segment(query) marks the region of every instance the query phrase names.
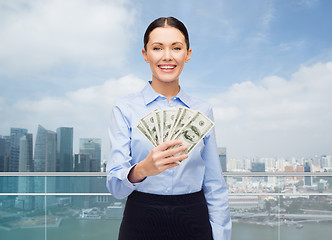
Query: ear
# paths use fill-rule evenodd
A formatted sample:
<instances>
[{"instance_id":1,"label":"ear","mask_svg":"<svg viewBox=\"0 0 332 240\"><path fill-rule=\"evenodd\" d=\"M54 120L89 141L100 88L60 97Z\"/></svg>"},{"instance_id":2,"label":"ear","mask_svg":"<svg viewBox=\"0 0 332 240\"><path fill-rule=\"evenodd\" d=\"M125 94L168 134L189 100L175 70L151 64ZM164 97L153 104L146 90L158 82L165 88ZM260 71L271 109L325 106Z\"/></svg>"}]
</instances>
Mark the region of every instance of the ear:
<instances>
[{"instance_id":1,"label":"ear","mask_svg":"<svg viewBox=\"0 0 332 240\"><path fill-rule=\"evenodd\" d=\"M142 52L142 54L146 63L149 63L148 56L147 57L147 52L143 47Z\"/></svg>"},{"instance_id":2,"label":"ear","mask_svg":"<svg viewBox=\"0 0 332 240\"><path fill-rule=\"evenodd\" d=\"M186 55L185 63L189 62L190 58L191 58L192 50L190 47L187 52L187 57Z\"/></svg>"}]
</instances>

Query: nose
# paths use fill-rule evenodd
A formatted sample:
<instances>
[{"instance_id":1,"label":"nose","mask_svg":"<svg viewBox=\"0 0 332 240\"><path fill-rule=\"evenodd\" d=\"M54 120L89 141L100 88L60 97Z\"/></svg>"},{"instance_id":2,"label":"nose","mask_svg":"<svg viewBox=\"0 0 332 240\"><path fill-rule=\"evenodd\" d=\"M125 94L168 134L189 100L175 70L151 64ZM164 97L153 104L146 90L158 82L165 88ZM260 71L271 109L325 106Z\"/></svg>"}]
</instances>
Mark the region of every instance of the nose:
<instances>
[{"instance_id":1,"label":"nose","mask_svg":"<svg viewBox=\"0 0 332 240\"><path fill-rule=\"evenodd\" d=\"M169 61L172 60L172 55L171 50L166 48L164 52L164 56L163 57L165 61Z\"/></svg>"}]
</instances>

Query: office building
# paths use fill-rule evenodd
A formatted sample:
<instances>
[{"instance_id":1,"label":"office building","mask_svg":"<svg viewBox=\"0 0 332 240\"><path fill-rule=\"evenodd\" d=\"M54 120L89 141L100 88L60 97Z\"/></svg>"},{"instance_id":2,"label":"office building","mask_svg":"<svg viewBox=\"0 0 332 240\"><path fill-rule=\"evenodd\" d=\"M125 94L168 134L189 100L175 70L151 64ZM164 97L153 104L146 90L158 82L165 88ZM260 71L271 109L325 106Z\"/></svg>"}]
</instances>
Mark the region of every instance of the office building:
<instances>
[{"instance_id":1,"label":"office building","mask_svg":"<svg viewBox=\"0 0 332 240\"><path fill-rule=\"evenodd\" d=\"M75 156L75 171L92 172L101 172L101 139L91 138L80 138L79 151L80 154ZM98 196L83 196L73 200L73 205L77 206L81 206L88 207L95 206L98 202ZM97 186L100 182L98 181L98 177L90 177L81 180L84 182L84 186L79 186L75 185L75 190L81 189L83 187L85 188L85 191L94 192Z\"/></svg>"},{"instance_id":2,"label":"office building","mask_svg":"<svg viewBox=\"0 0 332 240\"><path fill-rule=\"evenodd\" d=\"M11 128L10 131L10 135L9 139L10 145L8 164L8 171L11 172L18 172L19 170L19 165L20 143L20 139L27 134L28 130L27 129L17 128ZM12 177L7 179L7 187L9 192L17 192L18 190L18 178L14 177ZM14 196L9 196L8 198L8 202L9 206L13 207L15 205L15 201L16 197Z\"/></svg>"},{"instance_id":3,"label":"office building","mask_svg":"<svg viewBox=\"0 0 332 240\"><path fill-rule=\"evenodd\" d=\"M265 172L265 163L259 162L253 162L252 165L251 172Z\"/></svg>"},{"instance_id":4,"label":"office building","mask_svg":"<svg viewBox=\"0 0 332 240\"><path fill-rule=\"evenodd\" d=\"M21 137L19 147L20 145L19 156L19 172L33 172L33 139L32 134L28 133ZM34 177L20 176L18 179L18 193L30 193L34 191ZM15 206L20 209L29 210L33 209L34 205L34 196L18 196L16 199Z\"/></svg>"},{"instance_id":5,"label":"office building","mask_svg":"<svg viewBox=\"0 0 332 240\"><path fill-rule=\"evenodd\" d=\"M74 181L72 183L72 192L90 192L90 189L93 188L92 183L91 177L75 177ZM89 172L90 170L90 155L80 154L75 154L74 159L74 171L77 172ZM74 196L76 197L72 199L72 202L73 206L81 208L87 208L91 206L93 206L93 196Z\"/></svg>"},{"instance_id":6,"label":"office building","mask_svg":"<svg viewBox=\"0 0 332 240\"><path fill-rule=\"evenodd\" d=\"M56 152L57 136L55 132L46 129L39 124L37 133L35 146L34 169L35 172L56 172ZM55 192L56 186L55 177L40 178L36 177L34 183L35 192L39 193L42 192L46 192L50 193ZM35 198L35 209L45 209L45 197L37 196ZM56 200L54 196L47 196L46 206L56 205Z\"/></svg>"},{"instance_id":7,"label":"office building","mask_svg":"<svg viewBox=\"0 0 332 240\"><path fill-rule=\"evenodd\" d=\"M265 172L265 163L261 162L252 162L252 165L251 172ZM263 181L268 182L268 180L267 176L265 177L256 177L257 181L259 179L263 179Z\"/></svg>"},{"instance_id":8,"label":"office building","mask_svg":"<svg viewBox=\"0 0 332 240\"><path fill-rule=\"evenodd\" d=\"M90 170L90 155L80 154L75 154L74 159L74 171L77 172L89 172Z\"/></svg>"},{"instance_id":9,"label":"office building","mask_svg":"<svg viewBox=\"0 0 332 240\"><path fill-rule=\"evenodd\" d=\"M62 128L57 128L56 132L57 134L57 160L56 171L59 172L69 172L73 171L73 128L65 127L60 127Z\"/></svg>"},{"instance_id":10,"label":"office building","mask_svg":"<svg viewBox=\"0 0 332 240\"><path fill-rule=\"evenodd\" d=\"M8 171L11 172L18 172L19 170L19 151L20 147L19 146L21 137L23 137L28 131L27 129L15 128L11 128L10 131L10 152L8 166Z\"/></svg>"},{"instance_id":11,"label":"office building","mask_svg":"<svg viewBox=\"0 0 332 240\"><path fill-rule=\"evenodd\" d=\"M18 168L19 172L29 172L33 171L34 166L33 165L33 135L28 133L26 134L20 138L19 147L19 164Z\"/></svg>"},{"instance_id":12,"label":"office building","mask_svg":"<svg viewBox=\"0 0 332 240\"><path fill-rule=\"evenodd\" d=\"M93 138L81 138L80 141L79 151L80 155L83 155L88 156L89 160L88 166L85 167L89 169L84 169L84 171L96 172L100 172L101 170L101 139Z\"/></svg>"},{"instance_id":13,"label":"office building","mask_svg":"<svg viewBox=\"0 0 332 240\"><path fill-rule=\"evenodd\" d=\"M61 127L56 129L57 137L57 154L56 171L59 172L72 172L73 170L73 128L67 127ZM70 181L70 177L66 177L62 176L63 177L57 177L56 186L57 193L58 192L63 192L67 193L71 191L71 185L67 183Z\"/></svg>"},{"instance_id":14,"label":"office building","mask_svg":"<svg viewBox=\"0 0 332 240\"><path fill-rule=\"evenodd\" d=\"M312 177L310 176L305 176L304 182L306 186L311 186L312 184ZM310 162L305 162L304 168L304 172L311 172L311 167L309 163Z\"/></svg>"},{"instance_id":15,"label":"office building","mask_svg":"<svg viewBox=\"0 0 332 240\"><path fill-rule=\"evenodd\" d=\"M7 172L8 170L9 155L10 149L10 142L9 140L10 138L11 137L7 136L2 137L1 135L0 140L0 172Z\"/></svg>"},{"instance_id":16,"label":"office building","mask_svg":"<svg viewBox=\"0 0 332 240\"><path fill-rule=\"evenodd\" d=\"M38 128L35 146L34 170L36 172L55 172L56 170L56 152L57 136L55 132L46 129L40 125L39 124Z\"/></svg>"},{"instance_id":17,"label":"office building","mask_svg":"<svg viewBox=\"0 0 332 240\"><path fill-rule=\"evenodd\" d=\"M10 140L9 142L10 137L8 136L0 136L0 172L7 172L8 170L8 166L10 147ZM0 192L8 192L8 182L9 178L5 177L0 177ZM7 202L8 196L0 196L0 204L3 206L7 206L8 200Z\"/></svg>"},{"instance_id":18,"label":"office building","mask_svg":"<svg viewBox=\"0 0 332 240\"><path fill-rule=\"evenodd\" d=\"M219 149L218 147L218 152L221 165L222 169L223 172L227 172L227 161L226 148L224 147L220 147Z\"/></svg>"}]
</instances>

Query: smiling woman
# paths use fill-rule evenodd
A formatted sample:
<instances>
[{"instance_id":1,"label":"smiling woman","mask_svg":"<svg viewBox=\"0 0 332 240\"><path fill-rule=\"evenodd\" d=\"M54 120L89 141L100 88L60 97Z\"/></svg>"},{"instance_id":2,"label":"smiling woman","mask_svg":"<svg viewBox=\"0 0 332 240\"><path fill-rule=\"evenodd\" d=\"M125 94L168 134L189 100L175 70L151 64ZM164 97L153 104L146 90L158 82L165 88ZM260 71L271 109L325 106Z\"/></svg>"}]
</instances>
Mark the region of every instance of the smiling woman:
<instances>
[{"instance_id":1,"label":"smiling woman","mask_svg":"<svg viewBox=\"0 0 332 240\"><path fill-rule=\"evenodd\" d=\"M183 69L185 63L187 63L190 59L192 50L189 46L189 39L187 30L181 22L176 21L172 18L160 18L152 24L154 28L150 27L148 28L144 38L144 48L142 51L145 61L150 64L150 66L152 73L152 81L151 86L158 92L166 96L168 100L179 91L179 77ZM170 89L174 89L176 92L165 93Z\"/></svg>"},{"instance_id":2,"label":"smiling woman","mask_svg":"<svg viewBox=\"0 0 332 240\"><path fill-rule=\"evenodd\" d=\"M113 107L109 132L111 144L111 150L107 165L107 187L114 197L119 198L128 197L119 234L119 240L180 239L206 240L211 239L230 240L231 225L226 184L223 178L216 145L214 129L206 134L202 141L198 142L196 146L189 154L184 153L188 148L179 140L167 140L154 147L136 127L142 118L156 109L164 110L175 107L188 108L199 111L213 120L212 107L199 99L186 95L179 83L179 78L184 66L190 59L192 50L189 46L189 39L187 31L182 22L172 17L158 19L151 23L145 32L143 55L144 59L151 67L152 79L141 92L123 97ZM184 134L191 142L195 141L196 130L192 129ZM151 128L151 133L158 131Z\"/></svg>"}]
</instances>

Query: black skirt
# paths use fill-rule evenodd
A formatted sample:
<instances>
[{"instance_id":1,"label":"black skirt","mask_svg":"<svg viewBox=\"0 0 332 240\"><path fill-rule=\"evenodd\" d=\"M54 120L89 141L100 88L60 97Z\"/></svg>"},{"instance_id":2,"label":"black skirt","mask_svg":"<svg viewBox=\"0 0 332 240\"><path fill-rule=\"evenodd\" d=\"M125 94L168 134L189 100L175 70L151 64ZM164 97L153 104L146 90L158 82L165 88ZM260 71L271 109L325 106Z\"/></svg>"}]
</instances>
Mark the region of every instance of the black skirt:
<instances>
[{"instance_id":1,"label":"black skirt","mask_svg":"<svg viewBox=\"0 0 332 240\"><path fill-rule=\"evenodd\" d=\"M206 201L203 191L202 190L195 193L180 195L158 195L139 192L135 191L128 197L119 233L119 240L194 240L213 240L212 231L210 223Z\"/></svg>"}]
</instances>

